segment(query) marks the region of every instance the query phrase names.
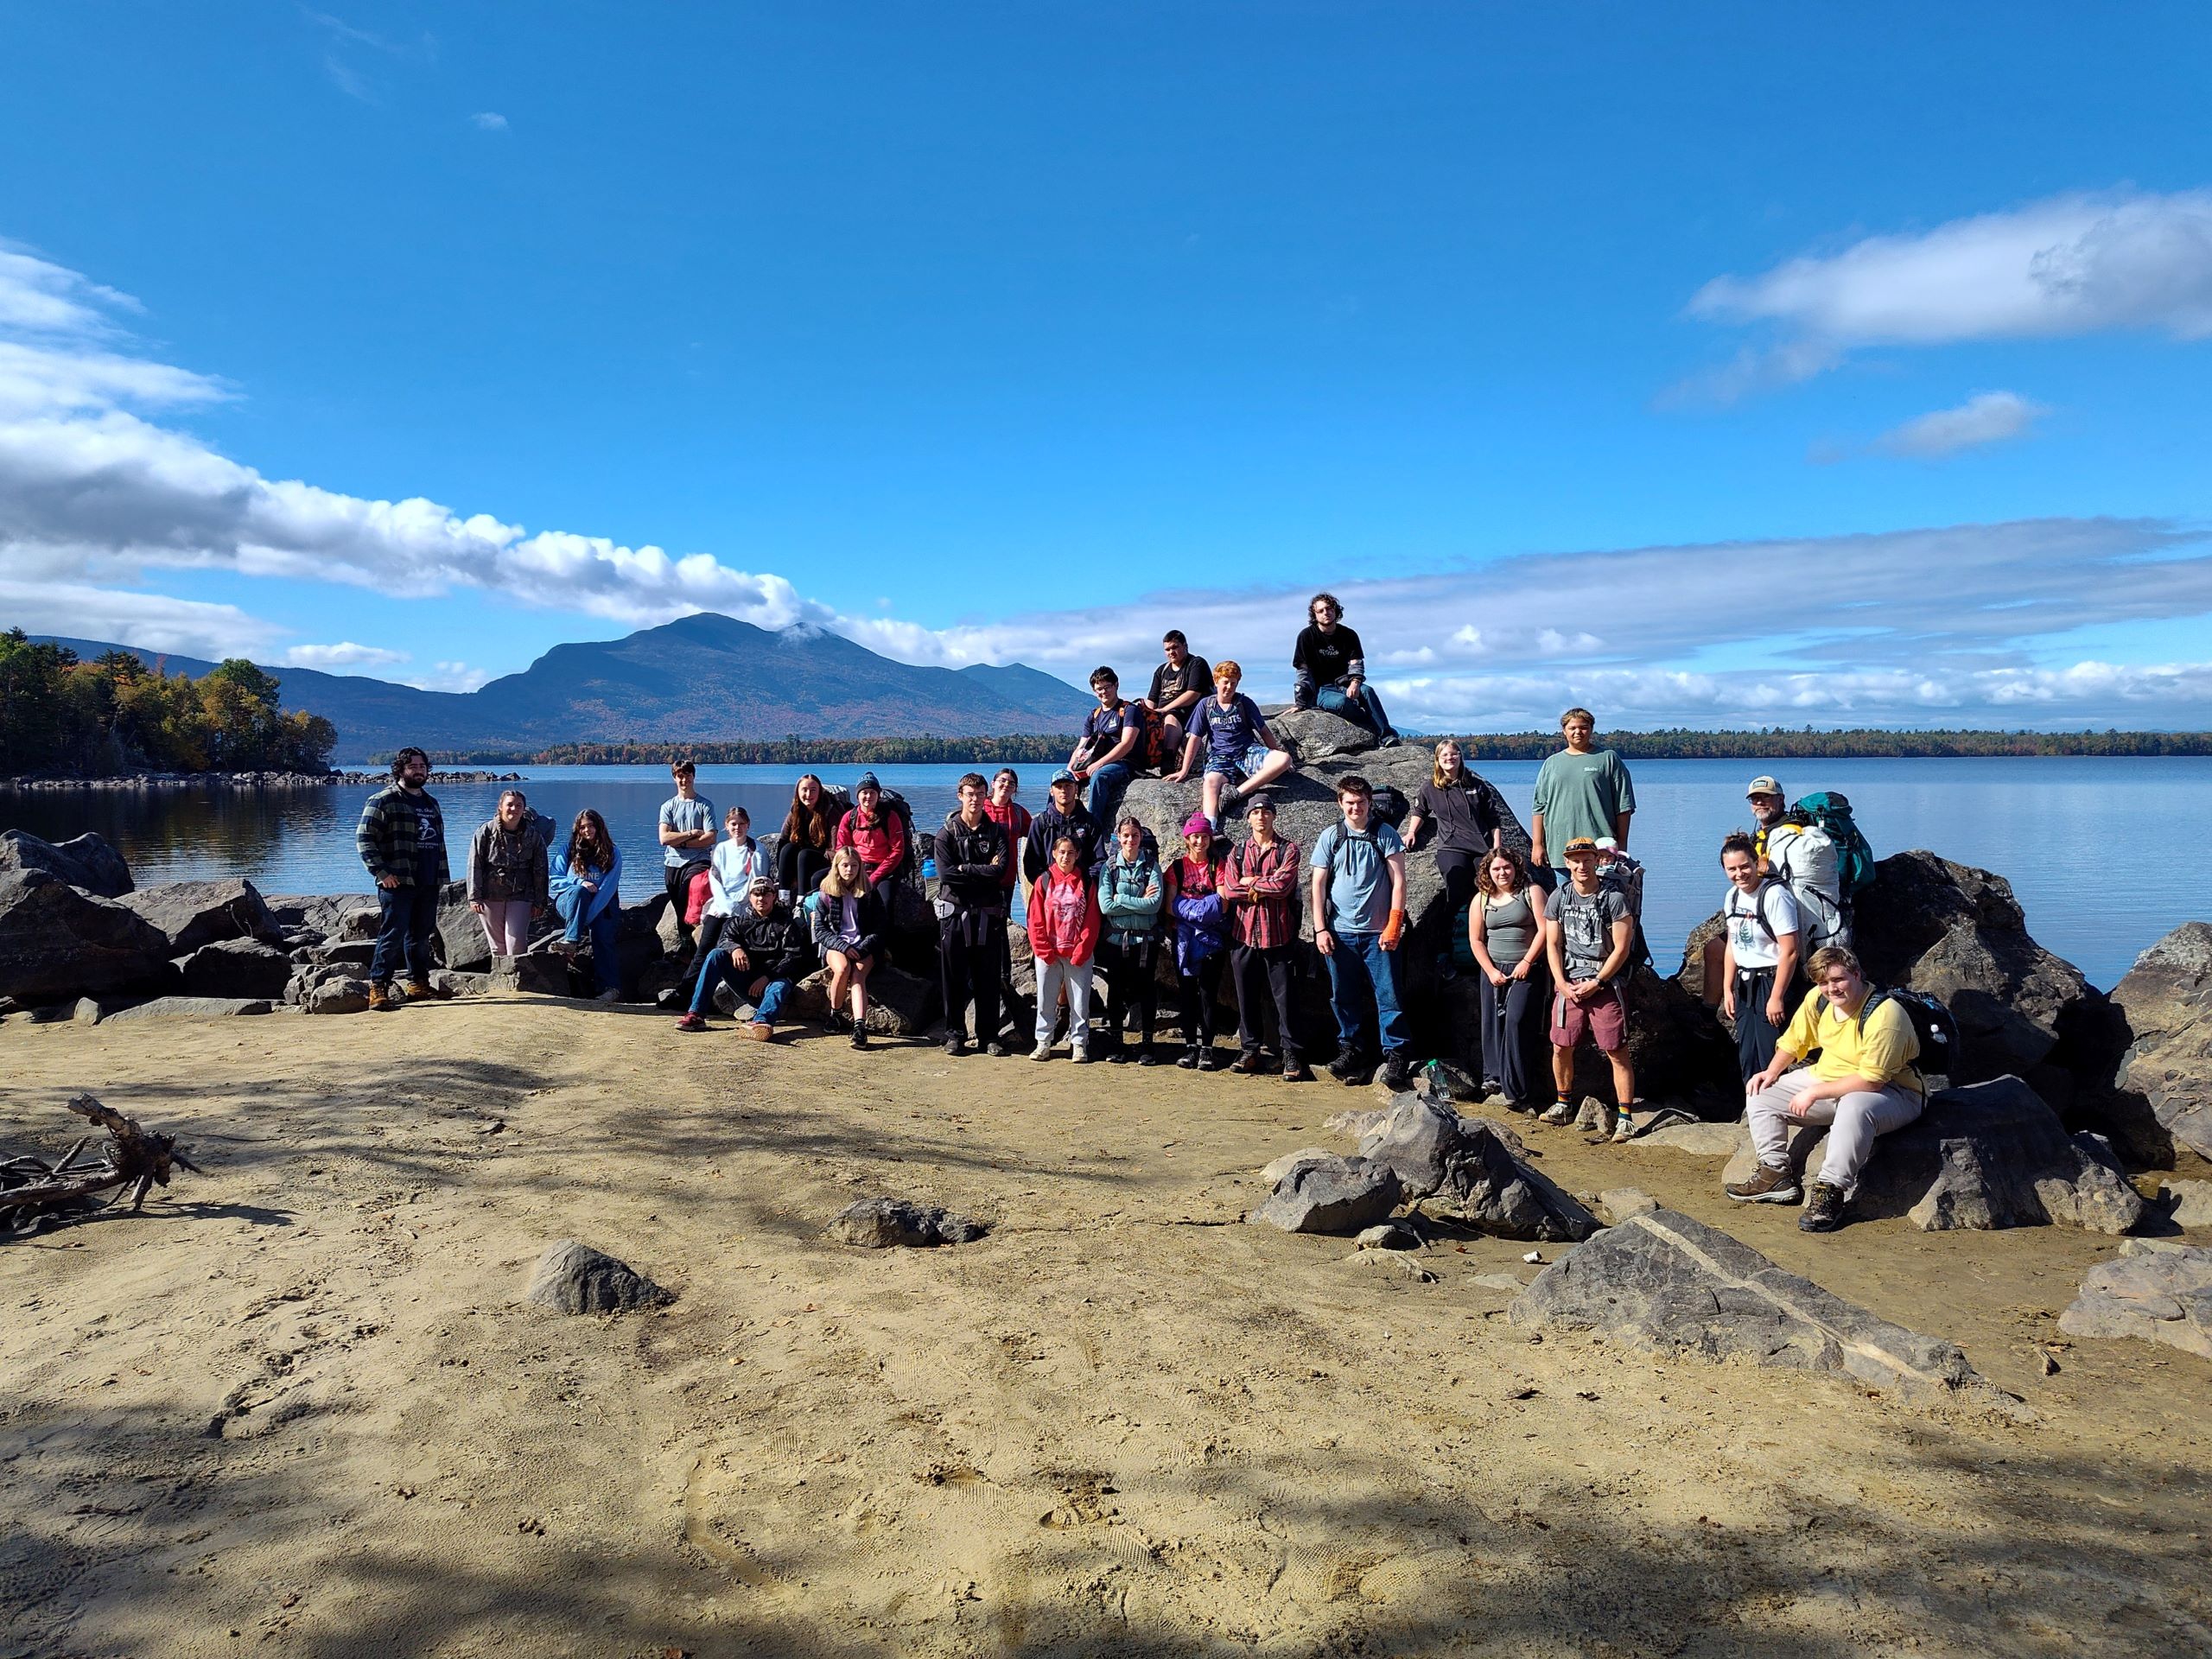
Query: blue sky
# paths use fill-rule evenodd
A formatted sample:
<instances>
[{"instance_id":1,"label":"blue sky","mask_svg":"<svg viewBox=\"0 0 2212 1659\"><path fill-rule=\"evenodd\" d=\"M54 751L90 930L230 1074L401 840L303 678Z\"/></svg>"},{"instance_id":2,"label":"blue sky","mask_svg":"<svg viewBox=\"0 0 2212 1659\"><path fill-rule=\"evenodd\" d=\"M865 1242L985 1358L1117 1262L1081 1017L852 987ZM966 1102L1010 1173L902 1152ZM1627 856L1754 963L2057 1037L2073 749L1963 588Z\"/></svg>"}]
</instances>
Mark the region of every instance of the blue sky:
<instances>
[{"instance_id":1,"label":"blue sky","mask_svg":"<svg viewBox=\"0 0 2212 1659\"><path fill-rule=\"evenodd\" d=\"M1027 4L633 7L342 6L0 5L0 621L466 687L570 638L611 637L696 607L845 632L912 661L1026 660L1079 680L1098 659L1140 670L1170 624L1278 693L1307 593L1338 590L1396 707L1429 725L1527 726L1585 700L1609 723L2204 724L2212 709L2211 613L2212 129L2196 117L2212 63L2212 16L2198 7L1610 6Z\"/></svg>"}]
</instances>

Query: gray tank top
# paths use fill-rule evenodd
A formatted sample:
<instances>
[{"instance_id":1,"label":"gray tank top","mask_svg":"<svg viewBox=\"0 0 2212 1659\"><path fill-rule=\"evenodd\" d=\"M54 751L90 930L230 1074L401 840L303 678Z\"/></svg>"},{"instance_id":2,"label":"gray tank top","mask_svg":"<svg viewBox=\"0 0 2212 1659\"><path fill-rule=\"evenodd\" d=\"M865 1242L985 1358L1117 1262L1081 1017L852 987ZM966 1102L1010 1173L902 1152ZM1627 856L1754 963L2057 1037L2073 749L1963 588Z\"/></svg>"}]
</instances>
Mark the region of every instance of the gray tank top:
<instances>
[{"instance_id":1,"label":"gray tank top","mask_svg":"<svg viewBox=\"0 0 2212 1659\"><path fill-rule=\"evenodd\" d=\"M1495 965L1508 972L1516 967L1533 944L1537 922L1529 901L1529 888L1499 900L1478 893L1478 899L1483 907L1485 946Z\"/></svg>"}]
</instances>

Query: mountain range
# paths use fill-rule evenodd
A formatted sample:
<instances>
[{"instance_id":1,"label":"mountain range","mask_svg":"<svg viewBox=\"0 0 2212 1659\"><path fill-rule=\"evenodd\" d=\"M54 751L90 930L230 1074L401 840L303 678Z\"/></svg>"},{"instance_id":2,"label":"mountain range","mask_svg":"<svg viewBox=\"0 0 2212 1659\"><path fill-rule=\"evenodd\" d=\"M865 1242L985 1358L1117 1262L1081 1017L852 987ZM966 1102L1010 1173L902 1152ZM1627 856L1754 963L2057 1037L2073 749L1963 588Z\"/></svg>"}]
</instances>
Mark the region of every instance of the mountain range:
<instances>
[{"instance_id":1,"label":"mountain range","mask_svg":"<svg viewBox=\"0 0 2212 1659\"><path fill-rule=\"evenodd\" d=\"M895 662L837 634L803 628L776 632L707 612L609 641L557 645L524 670L466 693L429 691L365 677L262 664L282 684L283 706L321 714L339 730L338 755L353 760L410 743L435 750L458 751L592 741L698 741L787 737L957 736L1074 731L1093 700L1065 681L1023 664L925 667ZM198 678L216 665L204 660L60 636L39 636L91 658L116 649Z\"/></svg>"}]
</instances>

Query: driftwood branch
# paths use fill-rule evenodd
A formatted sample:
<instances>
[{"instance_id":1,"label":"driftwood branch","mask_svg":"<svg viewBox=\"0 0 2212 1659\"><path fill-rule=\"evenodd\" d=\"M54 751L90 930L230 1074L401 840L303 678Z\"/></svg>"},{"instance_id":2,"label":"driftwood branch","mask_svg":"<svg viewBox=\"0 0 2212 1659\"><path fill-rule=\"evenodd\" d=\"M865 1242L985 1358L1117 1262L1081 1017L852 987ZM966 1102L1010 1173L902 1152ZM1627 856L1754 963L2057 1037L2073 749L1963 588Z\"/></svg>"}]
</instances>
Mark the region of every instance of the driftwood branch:
<instances>
[{"instance_id":1,"label":"driftwood branch","mask_svg":"<svg viewBox=\"0 0 2212 1659\"><path fill-rule=\"evenodd\" d=\"M67 1109L106 1130L109 1139L95 1157L82 1157L92 1137L79 1140L58 1162L51 1164L32 1154L0 1160L0 1238L28 1233L93 1208L93 1199L105 1193L111 1205L130 1188L129 1210L137 1212L153 1185L168 1186L173 1167L203 1173L171 1136L143 1129L136 1121L109 1108L91 1096L81 1096L67 1102Z\"/></svg>"}]
</instances>

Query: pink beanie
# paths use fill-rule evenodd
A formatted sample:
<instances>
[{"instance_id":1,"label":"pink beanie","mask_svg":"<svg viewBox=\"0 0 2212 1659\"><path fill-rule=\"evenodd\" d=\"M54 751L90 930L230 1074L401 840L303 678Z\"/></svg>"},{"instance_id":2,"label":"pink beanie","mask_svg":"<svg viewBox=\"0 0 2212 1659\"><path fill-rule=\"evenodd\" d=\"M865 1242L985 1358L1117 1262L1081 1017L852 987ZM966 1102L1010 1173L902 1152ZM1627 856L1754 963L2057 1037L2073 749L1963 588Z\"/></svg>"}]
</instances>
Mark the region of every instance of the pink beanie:
<instances>
[{"instance_id":1,"label":"pink beanie","mask_svg":"<svg viewBox=\"0 0 2212 1659\"><path fill-rule=\"evenodd\" d=\"M1195 834L1204 834L1211 836L1214 833L1214 827L1203 810L1194 810L1183 826L1182 832L1185 836Z\"/></svg>"}]
</instances>

